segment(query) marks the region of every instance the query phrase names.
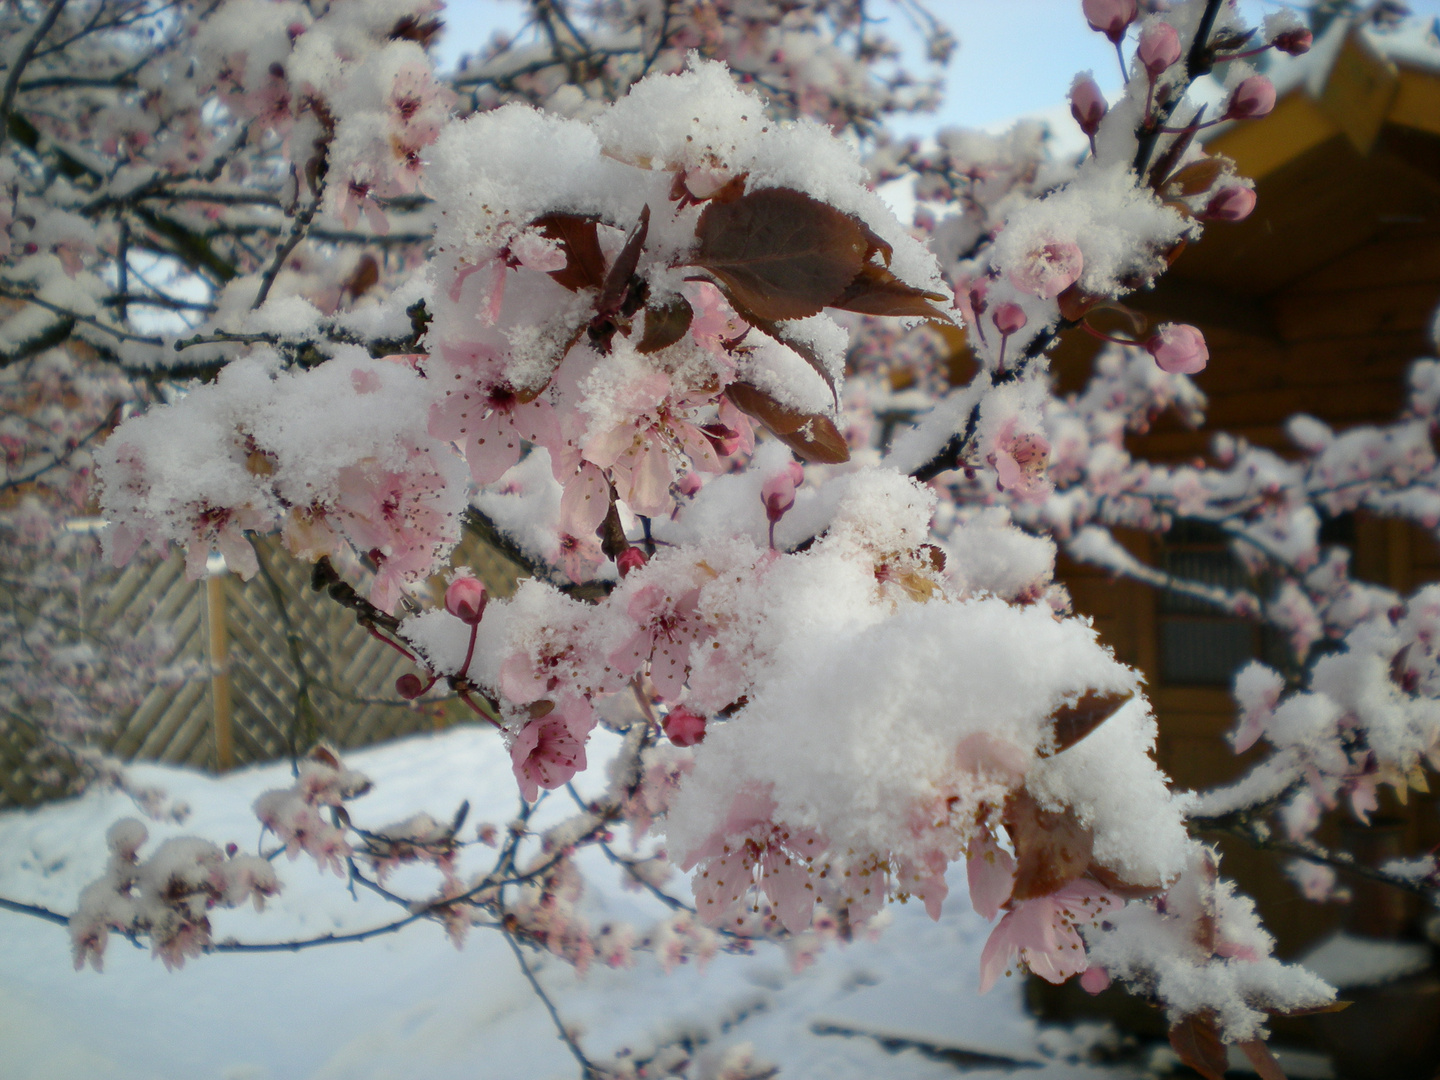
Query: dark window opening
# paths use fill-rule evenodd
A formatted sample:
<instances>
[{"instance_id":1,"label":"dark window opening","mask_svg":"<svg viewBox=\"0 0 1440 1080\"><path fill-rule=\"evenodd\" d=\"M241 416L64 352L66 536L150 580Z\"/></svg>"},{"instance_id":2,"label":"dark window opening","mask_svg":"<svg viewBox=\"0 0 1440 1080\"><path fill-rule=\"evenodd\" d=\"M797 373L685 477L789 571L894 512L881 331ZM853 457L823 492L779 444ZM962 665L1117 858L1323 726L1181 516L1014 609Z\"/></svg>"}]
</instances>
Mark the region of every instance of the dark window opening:
<instances>
[{"instance_id":1,"label":"dark window opening","mask_svg":"<svg viewBox=\"0 0 1440 1080\"><path fill-rule=\"evenodd\" d=\"M1282 637L1253 620L1237 617L1208 601L1166 590L1159 595L1157 617L1161 682L1171 685L1230 687L1235 671L1256 657L1283 670L1288 666L1287 646ZM1248 590L1265 599L1274 588L1269 581L1251 574L1231 551L1226 536L1214 525L1180 522L1164 538L1160 551L1160 566L1168 575L1230 591Z\"/></svg>"}]
</instances>

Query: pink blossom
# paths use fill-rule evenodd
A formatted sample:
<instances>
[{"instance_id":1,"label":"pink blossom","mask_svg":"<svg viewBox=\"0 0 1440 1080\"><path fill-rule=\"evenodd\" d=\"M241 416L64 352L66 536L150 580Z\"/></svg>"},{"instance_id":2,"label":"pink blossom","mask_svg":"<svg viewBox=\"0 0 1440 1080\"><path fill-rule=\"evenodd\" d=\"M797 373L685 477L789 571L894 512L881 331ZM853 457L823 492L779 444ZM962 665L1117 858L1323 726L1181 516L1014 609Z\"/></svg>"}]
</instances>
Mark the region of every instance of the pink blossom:
<instances>
[{"instance_id":1,"label":"pink blossom","mask_svg":"<svg viewBox=\"0 0 1440 1080\"><path fill-rule=\"evenodd\" d=\"M1148 23L1140 33L1137 54L1151 81L1175 64L1180 58L1182 49L1178 33L1172 25L1163 21L1155 20Z\"/></svg>"},{"instance_id":2,"label":"pink blossom","mask_svg":"<svg viewBox=\"0 0 1440 1080\"><path fill-rule=\"evenodd\" d=\"M393 610L403 587L427 577L457 537L459 527L455 508L448 498L452 490L427 452L412 452L407 470L381 469L362 464L348 466L340 471L336 504L330 517L359 551L366 553L376 566L376 577L370 592L370 601L388 611Z\"/></svg>"},{"instance_id":3,"label":"pink blossom","mask_svg":"<svg viewBox=\"0 0 1440 1080\"><path fill-rule=\"evenodd\" d=\"M1209 354L1202 333L1195 327L1187 324L1165 323L1160 325L1144 345L1162 370L1172 374L1195 374L1204 369L1208 361Z\"/></svg>"},{"instance_id":4,"label":"pink blossom","mask_svg":"<svg viewBox=\"0 0 1440 1080\"><path fill-rule=\"evenodd\" d=\"M1276 100L1276 92L1274 86L1266 76L1254 75L1243 80L1237 85L1232 93L1224 114L1225 119L1253 119L1265 116L1273 110Z\"/></svg>"},{"instance_id":5,"label":"pink blossom","mask_svg":"<svg viewBox=\"0 0 1440 1080\"><path fill-rule=\"evenodd\" d=\"M1108 109L1108 105L1095 79L1086 73L1076 77L1070 91L1070 106L1072 115L1084 134L1091 137L1095 135Z\"/></svg>"},{"instance_id":6,"label":"pink blossom","mask_svg":"<svg viewBox=\"0 0 1440 1080\"><path fill-rule=\"evenodd\" d=\"M1084 264L1083 254L1075 243L1063 241L1053 241L1028 253L1020 265L1009 272L1010 279L1017 288L1043 299L1052 299L1062 293L1080 277Z\"/></svg>"},{"instance_id":7,"label":"pink blossom","mask_svg":"<svg viewBox=\"0 0 1440 1080\"><path fill-rule=\"evenodd\" d=\"M554 789L562 786L587 766L585 744L596 722L592 707L582 698L566 697L549 714L526 723L511 746L512 767L520 786L522 797L531 803L537 798L540 789Z\"/></svg>"},{"instance_id":8,"label":"pink blossom","mask_svg":"<svg viewBox=\"0 0 1440 1080\"><path fill-rule=\"evenodd\" d=\"M793 934L809 927L816 898L811 866L829 845L819 833L808 829L793 829L772 820L777 806L770 792L749 788L736 793L724 824L699 847L686 855L681 869L697 868L694 884L697 911L712 925L733 921L743 923L742 906L751 889L759 888L776 908L781 924Z\"/></svg>"},{"instance_id":9,"label":"pink blossom","mask_svg":"<svg viewBox=\"0 0 1440 1080\"><path fill-rule=\"evenodd\" d=\"M605 557L598 541L593 535L584 535L578 536L561 531L557 536L560 563L568 578L573 582L578 584L591 579L596 569Z\"/></svg>"},{"instance_id":10,"label":"pink blossom","mask_svg":"<svg viewBox=\"0 0 1440 1080\"><path fill-rule=\"evenodd\" d=\"M1106 35L1112 43L1118 43L1124 36L1127 29L1136 18L1137 10L1136 0L1083 0L1082 9L1087 21L1091 28Z\"/></svg>"},{"instance_id":11,"label":"pink blossom","mask_svg":"<svg viewBox=\"0 0 1440 1080\"><path fill-rule=\"evenodd\" d=\"M1017 957L1036 975L1058 985L1088 967L1084 943L1077 928L1080 924L1097 920L1106 913L1124 906L1124 900L1087 878L1077 878L1051 894L1021 901L1009 910L992 932L982 952L980 992L987 992L1001 974Z\"/></svg>"},{"instance_id":12,"label":"pink blossom","mask_svg":"<svg viewBox=\"0 0 1440 1080\"><path fill-rule=\"evenodd\" d=\"M1009 898L1013 887L1015 862L1014 857L1000 847L989 833L985 832L971 841L967 854L967 869L970 897L973 909L987 920L994 918Z\"/></svg>"},{"instance_id":13,"label":"pink blossom","mask_svg":"<svg viewBox=\"0 0 1440 1080\"><path fill-rule=\"evenodd\" d=\"M581 462L574 474L565 479L560 511L560 530L579 536L593 536L606 517L610 506L609 483L600 467L590 462Z\"/></svg>"},{"instance_id":14,"label":"pink blossom","mask_svg":"<svg viewBox=\"0 0 1440 1080\"><path fill-rule=\"evenodd\" d=\"M610 662L622 676L632 675L647 659L656 689L665 700L674 701L682 695L689 666L691 645L709 637L712 632L698 614L700 591L697 586L672 597L673 590L656 583L641 586L629 599L626 610L637 630L610 654Z\"/></svg>"},{"instance_id":15,"label":"pink blossom","mask_svg":"<svg viewBox=\"0 0 1440 1080\"><path fill-rule=\"evenodd\" d=\"M994 449L989 457L991 465L995 469L1000 488L1023 498L1041 496L1050 490L1046 472L1051 450L1048 440L1038 433L1018 431L1018 421L1012 417L1002 426L995 439Z\"/></svg>"},{"instance_id":16,"label":"pink blossom","mask_svg":"<svg viewBox=\"0 0 1440 1080\"><path fill-rule=\"evenodd\" d=\"M554 449L562 440L558 423L551 405L542 398L524 402L512 387L499 383L485 384L462 379L467 385L447 388L444 400L432 406L429 429L431 435L442 440L465 440L465 456L476 484L484 485L492 483L520 460L522 440Z\"/></svg>"}]
</instances>

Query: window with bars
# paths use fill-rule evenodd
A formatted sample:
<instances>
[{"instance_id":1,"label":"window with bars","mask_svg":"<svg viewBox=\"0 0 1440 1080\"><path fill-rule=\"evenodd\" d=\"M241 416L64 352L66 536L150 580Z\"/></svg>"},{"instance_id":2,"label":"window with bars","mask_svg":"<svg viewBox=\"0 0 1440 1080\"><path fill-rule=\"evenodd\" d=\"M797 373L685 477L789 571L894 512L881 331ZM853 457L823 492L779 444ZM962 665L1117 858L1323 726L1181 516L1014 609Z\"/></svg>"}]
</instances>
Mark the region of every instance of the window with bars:
<instances>
[{"instance_id":1,"label":"window with bars","mask_svg":"<svg viewBox=\"0 0 1440 1080\"><path fill-rule=\"evenodd\" d=\"M1285 643L1281 637L1251 620L1237 617L1206 601L1167 591L1158 600L1157 622L1161 682L1171 685L1229 687L1236 671L1248 661L1257 657L1282 668L1285 664ZM1229 590L1251 590L1264 597L1271 590L1268 582L1256 579L1233 554L1219 528L1199 523L1178 523L1164 539L1159 553L1161 569L1173 576Z\"/></svg>"}]
</instances>

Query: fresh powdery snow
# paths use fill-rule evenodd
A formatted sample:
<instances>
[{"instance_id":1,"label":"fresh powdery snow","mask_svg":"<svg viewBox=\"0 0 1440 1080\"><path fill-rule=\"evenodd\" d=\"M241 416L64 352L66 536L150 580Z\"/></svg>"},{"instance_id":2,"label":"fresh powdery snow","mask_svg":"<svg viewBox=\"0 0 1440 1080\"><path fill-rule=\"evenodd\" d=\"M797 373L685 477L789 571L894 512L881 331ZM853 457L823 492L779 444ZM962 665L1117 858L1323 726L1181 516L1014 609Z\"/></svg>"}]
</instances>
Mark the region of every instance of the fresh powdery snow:
<instances>
[{"instance_id":1,"label":"fresh powdery snow","mask_svg":"<svg viewBox=\"0 0 1440 1080\"><path fill-rule=\"evenodd\" d=\"M8 1080L355 1078L538 1080L575 1077L578 1071L499 933L477 927L458 951L437 925L422 923L363 943L324 946L301 953L202 956L175 972L122 941L111 944L104 974L73 970L65 929L0 911L0 1074ZM726 1052L745 1043L791 1078L928 1080L956 1076L955 1067L910 1048L889 1052L868 1035L993 1054L1035 1064L1023 1074L1035 1078L1136 1075L1065 1060L1077 1040L1043 1028L1023 1012L1020 980L1003 980L983 998L977 993L978 957L990 927L963 902L964 867L950 876L954 899L937 924L918 903L892 906L893 921L882 937L828 950L798 974L782 948L761 944L753 957L718 955L701 971L687 964L666 975L653 955L638 952L633 968L613 970L596 963L583 979L567 964L530 955L540 979L594 1058L630 1047L638 1053L687 1033L702 1044L711 1077ZM472 823L505 824L516 810L510 757L490 730L465 727L354 753L345 762L376 782L373 791L349 805L358 824L383 825L421 809L444 821L468 798ZM114 821L137 813L125 795L97 791L75 800L0 815L0 895L68 912L106 863L105 832ZM353 899L340 878L282 857L276 864L285 889L261 915L247 909L213 912L216 940L273 941L357 930L393 920L398 909L362 890ZM220 777L146 764L132 768L136 782L161 786L198 809L183 826L147 823L153 844L171 835L196 835L253 850L259 828L250 806L260 792L291 783L289 764L276 763ZM615 917L644 926L663 914L657 905L624 888L592 848L584 853L592 923ZM390 883L422 890L421 872L402 868ZM577 777L583 793L605 770L599 768Z\"/></svg>"}]
</instances>

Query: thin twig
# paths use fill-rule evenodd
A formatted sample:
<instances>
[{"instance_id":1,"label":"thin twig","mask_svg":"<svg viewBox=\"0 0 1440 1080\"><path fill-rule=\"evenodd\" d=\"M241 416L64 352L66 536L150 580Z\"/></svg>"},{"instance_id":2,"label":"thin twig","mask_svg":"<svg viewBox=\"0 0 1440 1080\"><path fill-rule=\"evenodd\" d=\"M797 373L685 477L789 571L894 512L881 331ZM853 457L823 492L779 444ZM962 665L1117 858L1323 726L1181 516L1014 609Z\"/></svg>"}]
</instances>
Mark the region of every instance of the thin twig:
<instances>
[{"instance_id":1,"label":"thin twig","mask_svg":"<svg viewBox=\"0 0 1440 1080\"><path fill-rule=\"evenodd\" d=\"M583 1080L600 1080L607 1075L589 1059L567 1028L556 1007L538 980L525 957L521 946L515 939L507 925L502 924L501 931L515 956L522 972L549 1014L559 1037L580 1066Z\"/></svg>"},{"instance_id":2,"label":"thin twig","mask_svg":"<svg viewBox=\"0 0 1440 1080\"><path fill-rule=\"evenodd\" d=\"M34 32L25 43L13 63L0 96L0 148L4 145L9 129L9 121L22 74L34 55L40 43L53 27L68 0L54 0Z\"/></svg>"}]
</instances>

